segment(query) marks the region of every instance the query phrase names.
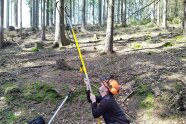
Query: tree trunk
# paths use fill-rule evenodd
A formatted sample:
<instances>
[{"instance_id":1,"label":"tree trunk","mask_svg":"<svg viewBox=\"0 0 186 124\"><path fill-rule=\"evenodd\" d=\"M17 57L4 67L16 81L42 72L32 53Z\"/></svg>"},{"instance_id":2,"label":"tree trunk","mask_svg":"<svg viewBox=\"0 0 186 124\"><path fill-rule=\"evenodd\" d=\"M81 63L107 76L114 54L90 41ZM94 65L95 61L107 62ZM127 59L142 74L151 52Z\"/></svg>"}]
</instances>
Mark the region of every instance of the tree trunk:
<instances>
[{"instance_id":1,"label":"tree trunk","mask_svg":"<svg viewBox=\"0 0 186 124\"><path fill-rule=\"evenodd\" d=\"M10 4L10 0L7 0L7 4L6 13L6 28L10 27L9 26L9 16Z\"/></svg>"},{"instance_id":2,"label":"tree trunk","mask_svg":"<svg viewBox=\"0 0 186 124\"><path fill-rule=\"evenodd\" d=\"M42 32L41 39L42 41L46 40L45 33L45 6L46 0L42 0L44 1L41 3L43 3L42 8L43 9L42 12Z\"/></svg>"},{"instance_id":3,"label":"tree trunk","mask_svg":"<svg viewBox=\"0 0 186 124\"><path fill-rule=\"evenodd\" d=\"M53 2L55 1L51 0L53 1L50 1L50 12L49 16L50 14L49 19L49 26L52 27L53 25L53 8L54 10L53 6Z\"/></svg>"},{"instance_id":4,"label":"tree trunk","mask_svg":"<svg viewBox=\"0 0 186 124\"><path fill-rule=\"evenodd\" d=\"M156 2L154 2L153 7L153 22L156 23Z\"/></svg>"},{"instance_id":5,"label":"tree trunk","mask_svg":"<svg viewBox=\"0 0 186 124\"><path fill-rule=\"evenodd\" d=\"M35 17L36 21L36 25L35 25L37 29L39 26L39 0L36 0L36 12L34 13L36 13Z\"/></svg>"},{"instance_id":6,"label":"tree trunk","mask_svg":"<svg viewBox=\"0 0 186 124\"><path fill-rule=\"evenodd\" d=\"M56 0L54 0L53 3L53 23L55 26L56 22Z\"/></svg>"},{"instance_id":7,"label":"tree trunk","mask_svg":"<svg viewBox=\"0 0 186 124\"><path fill-rule=\"evenodd\" d=\"M79 0L78 1L78 24L80 23L80 19L79 16L80 18L79 9L80 7Z\"/></svg>"},{"instance_id":8,"label":"tree trunk","mask_svg":"<svg viewBox=\"0 0 186 124\"><path fill-rule=\"evenodd\" d=\"M18 27L18 2L19 1L15 0L13 2L13 7L14 11L13 9L14 14L13 15L14 20L13 23L14 21L14 26L17 27Z\"/></svg>"},{"instance_id":9,"label":"tree trunk","mask_svg":"<svg viewBox=\"0 0 186 124\"><path fill-rule=\"evenodd\" d=\"M49 26L49 0L47 0L47 1L46 5L47 3L46 14L46 26Z\"/></svg>"},{"instance_id":10,"label":"tree trunk","mask_svg":"<svg viewBox=\"0 0 186 124\"><path fill-rule=\"evenodd\" d=\"M35 16L36 15L35 11L36 13L35 8L36 10L35 4L35 0L32 0L32 19L31 17L32 22L32 26L31 26L34 30L36 27L36 19Z\"/></svg>"},{"instance_id":11,"label":"tree trunk","mask_svg":"<svg viewBox=\"0 0 186 124\"><path fill-rule=\"evenodd\" d=\"M66 38L65 33L64 17L64 12L62 8L64 5L64 0L59 0L59 2L57 6L58 6L60 13L61 14L57 13L56 14L56 19L55 34L55 40L53 44L53 47L57 47L61 48L63 46L69 45L69 43Z\"/></svg>"},{"instance_id":12,"label":"tree trunk","mask_svg":"<svg viewBox=\"0 0 186 124\"><path fill-rule=\"evenodd\" d=\"M92 0L92 18L93 26L95 23L95 19L94 21L95 15L95 9L94 8L95 0Z\"/></svg>"},{"instance_id":13,"label":"tree trunk","mask_svg":"<svg viewBox=\"0 0 186 124\"><path fill-rule=\"evenodd\" d=\"M99 7L99 13L98 11L99 15L98 17L99 23L100 26L102 23L102 0L99 0L99 5L98 3Z\"/></svg>"},{"instance_id":14,"label":"tree trunk","mask_svg":"<svg viewBox=\"0 0 186 124\"><path fill-rule=\"evenodd\" d=\"M186 0L184 0L183 5L183 9L184 7L183 12L184 10L183 15L183 20L182 24L183 32L184 36L186 33Z\"/></svg>"},{"instance_id":15,"label":"tree trunk","mask_svg":"<svg viewBox=\"0 0 186 124\"><path fill-rule=\"evenodd\" d=\"M128 26L126 24L126 0L121 0L121 25L124 27Z\"/></svg>"},{"instance_id":16,"label":"tree trunk","mask_svg":"<svg viewBox=\"0 0 186 124\"><path fill-rule=\"evenodd\" d=\"M175 1L174 16L177 17L178 17L178 11L179 13L178 8L178 1L176 0ZM185 0L183 0L183 1L184 1Z\"/></svg>"},{"instance_id":17,"label":"tree trunk","mask_svg":"<svg viewBox=\"0 0 186 124\"><path fill-rule=\"evenodd\" d=\"M106 19L106 11L105 13L106 9L106 0L104 0L103 9L103 22L105 25L106 21L105 22Z\"/></svg>"},{"instance_id":18,"label":"tree trunk","mask_svg":"<svg viewBox=\"0 0 186 124\"><path fill-rule=\"evenodd\" d=\"M157 4L157 25L160 25L160 1L158 1Z\"/></svg>"},{"instance_id":19,"label":"tree trunk","mask_svg":"<svg viewBox=\"0 0 186 124\"><path fill-rule=\"evenodd\" d=\"M73 0L73 21L75 25L75 11L76 13L75 6L75 0Z\"/></svg>"},{"instance_id":20,"label":"tree trunk","mask_svg":"<svg viewBox=\"0 0 186 124\"><path fill-rule=\"evenodd\" d=\"M82 0L82 28L81 26L82 30L85 30L85 12L86 0Z\"/></svg>"},{"instance_id":21,"label":"tree trunk","mask_svg":"<svg viewBox=\"0 0 186 124\"><path fill-rule=\"evenodd\" d=\"M107 25L106 37L105 44L105 48L104 52L108 53L109 54L113 52L113 28L114 14L114 0L109 0L108 3L108 10Z\"/></svg>"},{"instance_id":22,"label":"tree trunk","mask_svg":"<svg viewBox=\"0 0 186 124\"><path fill-rule=\"evenodd\" d=\"M117 10L118 8L117 13L117 23L120 23L120 16L121 18L120 13L121 15L120 10L121 2L122 1L118 0L118 6Z\"/></svg>"},{"instance_id":23,"label":"tree trunk","mask_svg":"<svg viewBox=\"0 0 186 124\"><path fill-rule=\"evenodd\" d=\"M4 0L0 0L0 48L2 48L4 40L4 34L3 30L4 20Z\"/></svg>"},{"instance_id":24,"label":"tree trunk","mask_svg":"<svg viewBox=\"0 0 186 124\"><path fill-rule=\"evenodd\" d=\"M163 20L162 27L167 27L167 4L168 0L163 0L164 4L163 5Z\"/></svg>"},{"instance_id":25,"label":"tree trunk","mask_svg":"<svg viewBox=\"0 0 186 124\"><path fill-rule=\"evenodd\" d=\"M22 36L22 0L20 0L20 28L21 38Z\"/></svg>"},{"instance_id":26,"label":"tree trunk","mask_svg":"<svg viewBox=\"0 0 186 124\"><path fill-rule=\"evenodd\" d=\"M70 20L72 20L72 0L70 0L70 16L69 14L70 18L69 16Z\"/></svg>"}]
</instances>

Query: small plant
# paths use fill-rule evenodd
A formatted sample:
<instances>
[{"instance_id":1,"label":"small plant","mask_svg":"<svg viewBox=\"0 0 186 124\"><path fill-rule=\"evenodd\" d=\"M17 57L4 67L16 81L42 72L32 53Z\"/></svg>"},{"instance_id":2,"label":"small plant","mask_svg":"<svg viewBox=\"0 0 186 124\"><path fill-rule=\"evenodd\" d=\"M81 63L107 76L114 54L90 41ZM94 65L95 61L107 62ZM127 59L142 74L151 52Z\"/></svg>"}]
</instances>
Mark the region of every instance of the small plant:
<instances>
[{"instance_id":1,"label":"small plant","mask_svg":"<svg viewBox=\"0 0 186 124\"><path fill-rule=\"evenodd\" d=\"M183 40L183 36L176 36L175 38L176 42L184 41Z\"/></svg>"},{"instance_id":2,"label":"small plant","mask_svg":"<svg viewBox=\"0 0 186 124\"><path fill-rule=\"evenodd\" d=\"M173 46L173 43L169 42L166 42L166 43L161 46L164 47L169 47Z\"/></svg>"},{"instance_id":3,"label":"small plant","mask_svg":"<svg viewBox=\"0 0 186 124\"><path fill-rule=\"evenodd\" d=\"M39 49L34 47L33 47L31 51L34 52L39 52Z\"/></svg>"},{"instance_id":4,"label":"small plant","mask_svg":"<svg viewBox=\"0 0 186 124\"><path fill-rule=\"evenodd\" d=\"M139 87L135 94L135 95L139 101L139 107L143 109L149 109L153 108L155 104L154 97L151 91L150 90L149 86L147 85L143 85Z\"/></svg>"},{"instance_id":5,"label":"small plant","mask_svg":"<svg viewBox=\"0 0 186 124\"><path fill-rule=\"evenodd\" d=\"M13 113L9 113L7 116L7 120L10 124L13 123L14 123L14 122L17 118L16 117Z\"/></svg>"},{"instance_id":6,"label":"small plant","mask_svg":"<svg viewBox=\"0 0 186 124\"><path fill-rule=\"evenodd\" d=\"M133 49L141 49L142 47L143 46L139 43L133 43L132 46Z\"/></svg>"}]
</instances>

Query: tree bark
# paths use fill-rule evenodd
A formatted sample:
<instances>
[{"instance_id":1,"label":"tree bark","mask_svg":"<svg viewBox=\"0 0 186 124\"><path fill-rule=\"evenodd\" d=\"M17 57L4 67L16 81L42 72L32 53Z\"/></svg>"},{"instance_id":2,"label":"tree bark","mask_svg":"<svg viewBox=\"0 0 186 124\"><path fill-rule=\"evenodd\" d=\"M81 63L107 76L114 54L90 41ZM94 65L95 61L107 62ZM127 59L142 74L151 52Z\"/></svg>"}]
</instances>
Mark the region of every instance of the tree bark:
<instances>
[{"instance_id":1,"label":"tree bark","mask_svg":"<svg viewBox=\"0 0 186 124\"><path fill-rule=\"evenodd\" d=\"M36 21L36 25L35 25L37 29L39 26L39 0L36 0L36 12L34 13L36 13L35 17Z\"/></svg>"},{"instance_id":2,"label":"tree bark","mask_svg":"<svg viewBox=\"0 0 186 124\"><path fill-rule=\"evenodd\" d=\"M126 21L126 0L121 0L121 24L124 28L125 27L127 26Z\"/></svg>"},{"instance_id":3,"label":"tree bark","mask_svg":"<svg viewBox=\"0 0 186 124\"><path fill-rule=\"evenodd\" d=\"M75 0L73 0L73 21L75 25L75 16L76 18L75 14L76 10L75 9Z\"/></svg>"},{"instance_id":4,"label":"tree bark","mask_svg":"<svg viewBox=\"0 0 186 124\"><path fill-rule=\"evenodd\" d=\"M22 0L20 0L20 28L21 38L22 36Z\"/></svg>"},{"instance_id":5,"label":"tree bark","mask_svg":"<svg viewBox=\"0 0 186 124\"><path fill-rule=\"evenodd\" d=\"M85 30L85 12L86 0L82 0L82 28L81 26L82 30Z\"/></svg>"},{"instance_id":6,"label":"tree bark","mask_svg":"<svg viewBox=\"0 0 186 124\"><path fill-rule=\"evenodd\" d=\"M183 12L184 10L183 15L183 19L182 23L183 33L185 36L186 32L186 0L184 0L183 5Z\"/></svg>"},{"instance_id":7,"label":"tree bark","mask_svg":"<svg viewBox=\"0 0 186 124\"><path fill-rule=\"evenodd\" d=\"M95 15L95 9L94 8L95 0L92 0L92 18L93 26L95 23L95 19L94 21Z\"/></svg>"},{"instance_id":8,"label":"tree bark","mask_svg":"<svg viewBox=\"0 0 186 124\"><path fill-rule=\"evenodd\" d=\"M46 26L49 26L49 0L47 0L46 6L47 4L46 13Z\"/></svg>"},{"instance_id":9,"label":"tree bark","mask_svg":"<svg viewBox=\"0 0 186 124\"><path fill-rule=\"evenodd\" d=\"M55 1L51 0L53 1L50 1L50 9L49 14L50 12L49 17L49 26L52 27L53 25L53 8L54 10L53 6L53 2Z\"/></svg>"},{"instance_id":10,"label":"tree bark","mask_svg":"<svg viewBox=\"0 0 186 124\"><path fill-rule=\"evenodd\" d=\"M99 17L98 15L99 25L103 24L102 23L102 0L99 0L99 5L98 3L99 7Z\"/></svg>"},{"instance_id":11,"label":"tree bark","mask_svg":"<svg viewBox=\"0 0 186 124\"><path fill-rule=\"evenodd\" d=\"M14 11L12 12L14 12L13 16L14 20L13 22L15 27L18 27L18 0L14 0L13 3L13 7Z\"/></svg>"},{"instance_id":12,"label":"tree bark","mask_svg":"<svg viewBox=\"0 0 186 124\"><path fill-rule=\"evenodd\" d=\"M2 48L4 40L4 34L3 30L4 20L4 0L0 0L0 48Z\"/></svg>"},{"instance_id":13,"label":"tree bark","mask_svg":"<svg viewBox=\"0 0 186 124\"><path fill-rule=\"evenodd\" d=\"M163 0L164 4L163 5L163 20L162 27L167 27L167 4L168 0Z\"/></svg>"},{"instance_id":14,"label":"tree bark","mask_svg":"<svg viewBox=\"0 0 186 124\"><path fill-rule=\"evenodd\" d=\"M10 0L7 0L7 4L6 13L6 28L10 27L9 26L9 16L10 4Z\"/></svg>"},{"instance_id":15,"label":"tree bark","mask_svg":"<svg viewBox=\"0 0 186 124\"><path fill-rule=\"evenodd\" d=\"M65 35L65 31L64 18L64 12L62 8L64 5L64 0L59 0L59 2L57 6L59 9L60 15L57 11L56 15L56 19L55 34L55 40L52 47L55 47L53 48L57 47L62 48L60 47L65 46L70 44L67 40Z\"/></svg>"},{"instance_id":16,"label":"tree bark","mask_svg":"<svg viewBox=\"0 0 186 124\"><path fill-rule=\"evenodd\" d=\"M42 8L42 30L41 39L42 41L46 40L45 33L45 6L46 0L42 0L44 1L41 3L43 3Z\"/></svg>"},{"instance_id":17,"label":"tree bark","mask_svg":"<svg viewBox=\"0 0 186 124\"><path fill-rule=\"evenodd\" d=\"M117 23L120 23L120 16L121 18L120 13L121 15L120 10L121 4L121 0L118 0L118 6L117 10L118 8L117 13Z\"/></svg>"},{"instance_id":18,"label":"tree bark","mask_svg":"<svg viewBox=\"0 0 186 124\"><path fill-rule=\"evenodd\" d=\"M105 21L107 17L106 16L106 0L104 0L103 9L103 22L105 26L106 21Z\"/></svg>"},{"instance_id":19,"label":"tree bark","mask_svg":"<svg viewBox=\"0 0 186 124\"><path fill-rule=\"evenodd\" d=\"M160 25L160 1L158 1L157 4L157 25Z\"/></svg>"},{"instance_id":20,"label":"tree bark","mask_svg":"<svg viewBox=\"0 0 186 124\"><path fill-rule=\"evenodd\" d=\"M104 52L108 54L113 53L113 29L114 15L114 0L109 0L108 3L108 10L107 25L106 37L105 44L105 48Z\"/></svg>"},{"instance_id":21,"label":"tree bark","mask_svg":"<svg viewBox=\"0 0 186 124\"><path fill-rule=\"evenodd\" d=\"M53 23L55 26L56 22L56 0L54 0L53 3Z\"/></svg>"}]
</instances>

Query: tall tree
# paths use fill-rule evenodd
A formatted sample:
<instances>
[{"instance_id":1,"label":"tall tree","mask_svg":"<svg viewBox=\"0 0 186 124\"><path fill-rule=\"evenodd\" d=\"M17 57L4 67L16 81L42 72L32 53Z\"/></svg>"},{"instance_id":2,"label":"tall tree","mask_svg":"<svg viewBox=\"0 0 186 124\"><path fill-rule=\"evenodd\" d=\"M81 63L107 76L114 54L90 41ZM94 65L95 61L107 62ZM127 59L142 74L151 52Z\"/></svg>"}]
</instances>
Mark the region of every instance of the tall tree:
<instances>
[{"instance_id":1,"label":"tall tree","mask_svg":"<svg viewBox=\"0 0 186 124\"><path fill-rule=\"evenodd\" d=\"M105 44L105 48L104 52L108 53L108 54L113 52L113 31L114 17L114 0L108 0L108 11L107 24L106 37Z\"/></svg>"},{"instance_id":2,"label":"tall tree","mask_svg":"<svg viewBox=\"0 0 186 124\"><path fill-rule=\"evenodd\" d=\"M75 14L76 10L75 11L76 7L75 6L76 0L73 0L73 21L75 25L75 16L76 18Z\"/></svg>"},{"instance_id":3,"label":"tall tree","mask_svg":"<svg viewBox=\"0 0 186 124\"><path fill-rule=\"evenodd\" d=\"M157 11L157 25L160 25L160 1L158 1L157 4L157 9L156 7Z\"/></svg>"},{"instance_id":4,"label":"tall tree","mask_svg":"<svg viewBox=\"0 0 186 124\"><path fill-rule=\"evenodd\" d=\"M82 28L81 26L82 30L85 30L85 12L86 0L82 0Z\"/></svg>"},{"instance_id":5,"label":"tall tree","mask_svg":"<svg viewBox=\"0 0 186 124\"><path fill-rule=\"evenodd\" d=\"M13 15L13 19L14 21L13 22L15 27L18 27L18 0L14 0L13 3L13 10L14 14Z\"/></svg>"},{"instance_id":6,"label":"tall tree","mask_svg":"<svg viewBox=\"0 0 186 124\"><path fill-rule=\"evenodd\" d=\"M6 26L8 29L9 25L9 16L10 4L10 0L7 0L7 4L6 13Z\"/></svg>"},{"instance_id":7,"label":"tall tree","mask_svg":"<svg viewBox=\"0 0 186 124\"><path fill-rule=\"evenodd\" d=\"M107 0L104 0L103 7L103 23L105 24L107 22L105 21L107 17L106 16L106 6Z\"/></svg>"},{"instance_id":8,"label":"tall tree","mask_svg":"<svg viewBox=\"0 0 186 124\"><path fill-rule=\"evenodd\" d=\"M168 0L163 0L163 4L164 2L163 7L163 20L162 27L167 27L167 7L168 3L167 5Z\"/></svg>"},{"instance_id":9,"label":"tall tree","mask_svg":"<svg viewBox=\"0 0 186 124\"><path fill-rule=\"evenodd\" d=\"M46 0L41 0L43 1L42 4L43 4L42 7L42 30L41 39L42 41L46 40L45 33L45 8Z\"/></svg>"},{"instance_id":10,"label":"tall tree","mask_svg":"<svg viewBox=\"0 0 186 124\"><path fill-rule=\"evenodd\" d=\"M21 38L22 36L22 0L20 0L20 28Z\"/></svg>"},{"instance_id":11,"label":"tall tree","mask_svg":"<svg viewBox=\"0 0 186 124\"><path fill-rule=\"evenodd\" d=\"M121 25L125 27L127 26L126 21L126 0L121 0Z\"/></svg>"},{"instance_id":12,"label":"tall tree","mask_svg":"<svg viewBox=\"0 0 186 124\"><path fill-rule=\"evenodd\" d=\"M4 41L4 34L3 30L4 20L4 0L0 0L0 47L1 49Z\"/></svg>"},{"instance_id":13,"label":"tall tree","mask_svg":"<svg viewBox=\"0 0 186 124\"><path fill-rule=\"evenodd\" d=\"M35 6L36 10L35 8L36 12L34 13L36 13L35 17L36 21L35 27L38 28L39 26L39 0L36 0L36 6L35 4L36 8Z\"/></svg>"},{"instance_id":14,"label":"tall tree","mask_svg":"<svg viewBox=\"0 0 186 124\"><path fill-rule=\"evenodd\" d=\"M49 10L49 0L47 0L46 5L47 3L46 14L46 26L49 26L49 13L50 15Z\"/></svg>"},{"instance_id":15,"label":"tall tree","mask_svg":"<svg viewBox=\"0 0 186 124\"><path fill-rule=\"evenodd\" d=\"M183 12L184 10L183 15L183 20L182 24L184 36L186 33L186 0L184 0L183 3L183 9L184 7Z\"/></svg>"},{"instance_id":16,"label":"tall tree","mask_svg":"<svg viewBox=\"0 0 186 124\"><path fill-rule=\"evenodd\" d=\"M53 23L55 26L56 22L55 24L56 18L56 0L53 0Z\"/></svg>"},{"instance_id":17,"label":"tall tree","mask_svg":"<svg viewBox=\"0 0 186 124\"><path fill-rule=\"evenodd\" d=\"M121 18L119 17L121 17L120 14L121 14L120 11L121 4L121 0L118 0L118 4L117 17L117 22L119 23Z\"/></svg>"},{"instance_id":18,"label":"tall tree","mask_svg":"<svg viewBox=\"0 0 186 124\"><path fill-rule=\"evenodd\" d=\"M52 47L57 47L61 48L63 46L69 45L69 43L67 39L66 40L65 32L64 17L64 13L63 9L64 5L64 0L59 0L58 4L57 5L58 9L59 7L59 12L56 12L56 18L55 33L55 40Z\"/></svg>"},{"instance_id":19,"label":"tall tree","mask_svg":"<svg viewBox=\"0 0 186 124\"><path fill-rule=\"evenodd\" d=\"M99 15L98 17L99 23L100 26L102 23L102 0L99 0L99 5L98 3L99 7L99 13L98 11Z\"/></svg>"}]
</instances>

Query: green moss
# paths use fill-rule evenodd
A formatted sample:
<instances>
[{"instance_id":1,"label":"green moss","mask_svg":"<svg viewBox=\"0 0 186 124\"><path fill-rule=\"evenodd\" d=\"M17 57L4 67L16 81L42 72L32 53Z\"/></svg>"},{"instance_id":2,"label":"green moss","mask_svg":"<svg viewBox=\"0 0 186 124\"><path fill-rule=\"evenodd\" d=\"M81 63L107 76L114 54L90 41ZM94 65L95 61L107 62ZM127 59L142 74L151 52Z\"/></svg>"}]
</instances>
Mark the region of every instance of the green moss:
<instances>
[{"instance_id":1,"label":"green moss","mask_svg":"<svg viewBox=\"0 0 186 124\"><path fill-rule=\"evenodd\" d=\"M39 49L35 47L34 47L30 50L33 52L39 52Z\"/></svg>"},{"instance_id":2,"label":"green moss","mask_svg":"<svg viewBox=\"0 0 186 124\"><path fill-rule=\"evenodd\" d=\"M173 46L173 43L169 42L166 42L166 43L161 46L164 47L169 47Z\"/></svg>"},{"instance_id":3,"label":"green moss","mask_svg":"<svg viewBox=\"0 0 186 124\"><path fill-rule=\"evenodd\" d=\"M139 107L143 109L149 109L153 108L155 104L154 97L151 91L150 92L150 87L149 89L148 85L144 85L140 86L137 90L135 94L135 97L138 99L139 103Z\"/></svg>"},{"instance_id":4,"label":"green moss","mask_svg":"<svg viewBox=\"0 0 186 124\"><path fill-rule=\"evenodd\" d=\"M16 117L13 113L9 112L11 113L8 113L7 117L6 121L7 120L9 124L13 124L17 118Z\"/></svg>"},{"instance_id":5,"label":"green moss","mask_svg":"<svg viewBox=\"0 0 186 124\"><path fill-rule=\"evenodd\" d=\"M182 42L184 38L183 36L176 36L175 39L176 42Z\"/></svg>"},{"instance_id":6,"label":"green moss","mask_svg":"<svg viewBox=\"0 0 186 124\"><path fill-rule=\"evenodd\" d=\"M140 108L147 109L155 107L154 106L154 98L152 93L150 92L148 92L145 97L144 100L140 101Z\"/></svg>"},{"instance_id":7,"label":"green moss","mask_svg":"<svg viewBox=\"0 0 186 124\"><path fill-rule=\"evenodd\" d=\"M25 86L24 90L23 91L24 98L31 100L33 100L39 102L48 101L55 102L57 100L58 96L56 91L55 90L54 91L52 87L48 85L43 83L38 82L36 83L35 83L31 85Z\"/></svg>"}]
</instances>

